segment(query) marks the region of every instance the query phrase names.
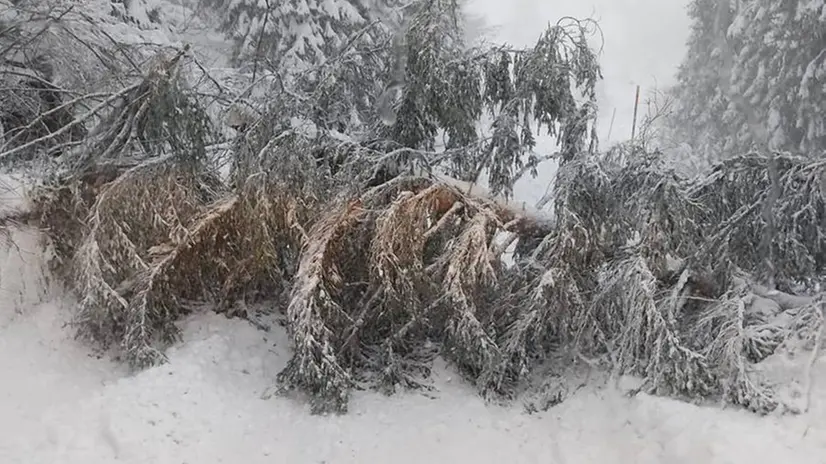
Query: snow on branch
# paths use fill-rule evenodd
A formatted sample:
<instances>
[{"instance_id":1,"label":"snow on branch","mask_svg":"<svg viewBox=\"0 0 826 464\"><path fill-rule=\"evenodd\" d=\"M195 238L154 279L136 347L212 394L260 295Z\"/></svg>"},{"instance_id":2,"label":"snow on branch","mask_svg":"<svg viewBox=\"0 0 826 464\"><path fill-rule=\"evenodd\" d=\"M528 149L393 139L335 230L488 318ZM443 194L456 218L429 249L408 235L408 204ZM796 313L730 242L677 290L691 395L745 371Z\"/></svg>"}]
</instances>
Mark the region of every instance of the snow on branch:
<instances>
[{"instance_id":1,"label":"snow on branch","mask_svg":"<svg viewBox=\"0 0 826 464\"><path fill-rule=\"evenodd\" d=\"M572 348L593 359L610 359L608 366L622 373L642 375L649 391L700 398L715 396L760 412L792 408L776 399L772 386L761 380L755 365L773 353L796 333L816 333L820 319L807 317L816 300L810 292L817 292L824 273L823 240L819 231L826 217L820 187L824 173L819 162L776 154L778 182L770 182L768 157L747 155L721 163L706 176L693 181L680 177L665 167L657 156L642 153L634 159L622 160L585 155L564 164L559 172L556 231L521 264L534 266L537 259L556 271L547 279L535 281L540 295L548 295L547 305L559 305L558 288L575 288L587 298L572 309L565 323L576 335ZM778 289L769 288L760 246L765 240L765 211L774 184L782 187L769 210L773 216L772 265Z\"/></svg>"},{"instance_id":2,"label":"snow on branch","mask_svg":"<svg viewBox=\"0 0 826 464\"><path fill-rule=\"evenodd\" d=\"M62 95L51 107L4 117L0 162L61 152L54 171L33 191L34 217L58 251L54 272L74 289L80 301L75 327L102 347L116 348L136 367L162 362L164 349L179 335L174 323L201 301L231 315L252 318L243 302L266 300L269 312L283 312L294 355L278 376L278 392L298 391L310 397L313 412L345 412L352 388L426 388L433 357L444 356L488 399L515 398L558 359L585 359L593 367L644 377L647 392L699 399L716 398L761 412L787 408L760 374L759 364L795 337L818 341L822 330L821 294L826 261L824 163L781 153L732 157L693 181L670 170L661 156L642 147L600 154L593 136L595 85L600 76L595 53L587 46L588 24L567 20L549 28L530 49L480 48L463 43L455 2L422 3L393 42L399 56L388 57L388 32L350 23L336 34L356 33L357 42L342 41L343 53L277 82L276 92L262 92L261 112L233 123L234 139L217 136L204 96L188 85L185 49L156 57L141 77L95 93L69 91L29 65L14 70L50 82L48 93ZM558 137L560 146L553 216L507 198L514 180L535 167L534 139L539 127ZM392 123L381 123L374 106L388 72L402 72ZM230 169L223 179L207 148L219 141ZM476 131L485 112L494 120L490 137ZM515 264L505 265L501 254L516 241ZM362 49L367 38L379 41L368 60ZM226 98L232 106L247 98L248 88ZM491 180L489 189L476 184L483 171ZM446 135L446 149L436 150L436 136Z\"/></svg>"}]
</instances>

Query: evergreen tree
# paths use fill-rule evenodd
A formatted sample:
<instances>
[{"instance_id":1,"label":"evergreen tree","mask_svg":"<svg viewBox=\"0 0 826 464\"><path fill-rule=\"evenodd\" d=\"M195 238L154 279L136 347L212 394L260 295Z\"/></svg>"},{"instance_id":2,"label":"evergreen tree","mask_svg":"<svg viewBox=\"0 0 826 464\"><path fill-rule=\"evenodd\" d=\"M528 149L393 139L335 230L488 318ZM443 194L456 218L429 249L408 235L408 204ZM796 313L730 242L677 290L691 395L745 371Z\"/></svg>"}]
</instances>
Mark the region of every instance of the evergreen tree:
<instances>
[{"instance_id":1,"label":"evergreen tree","mask_svg":"<svg viewBox=\"0 0 826 464\"><path fill-rule=\"evenodd\" d=\"M253 79L262 71L275 72L282 81L288 81L296 85L302 93L311 95L312 101L304 115L322 128L347 132L362 125L372 112L375 96L381 92L382 66L386 59L394 21L398 14L399 0L334 0L330 1L308 0L243 0L239 1L205 0L206 4L223 16L222 29L235 43L233 57L238 67L252 73Z\"/></svg>"},{"instance_id":2,"label":"evergreen tree","mask_svg":"<svg viewBox=\"0 0 826 464\"><path fill-rule=\"evenodd\" d=\"M726 9L727 17L720 17L717 6L718 0L694 0L689 7L689 14L693 21L688 43L688 50L683 62L680 66L677 74L678 84L672 91L677 100L677 109L674 113L671 125L677 139L688 141L697 154L701 154L706 160L715 158L718 149L717 144L727 137L727 127L722 118L730 102L720 89L720 70L723 64L722 52L719 48L719 41L730 23L732 10Z\"/></svg>"},{"instance_id":3,"label":"evergreen tree","mask_svg":"<svg viewBox=\"0 0 826 464\"><path fill-rule=\"evenodd\" d=\"M822 1L802 0L768 1L760 0L746 3L741 7L737 17L729 32L732 40L739 48L733 62L734 69L732 79L735 91L754 107L759 118L765 121L769 146L791 151L816 152L826 149L826 128L823 117L826 106L826 91L822 82L826 74L826 7Z\"/></svg>"},{"instance_id":4,"label":"evergreen tree","mask_svg":"<svg viewBox=\"0 0 826 464\"><path fill-rule=\"evenodd\" d=\"M782 150L813 153L826 149L826 128L822 116L826 103L822 82L826 67L826 8L822 2L807 0L746 0L735 5L726 0L694 0L689 11L694 23L688 44L688 54L679 71L678 84L674 90L679 106L672 124L679 137L688 142L700 153L711 161L752 150Z\"/></svg>"},{"instance_id":5,"label":"evergreen tree","mask_svg":"<svg viewBox=\"0 0 826 464\"><path fill-rule=\"evenodd\" d=\"M307 0L243 0L239 1L217 0L205 0L206 4L216 9L223 15L222 28L236 43L234 57L241 63L250 63L258 61L269 61L272 66L293 67L319 63L346 44L351 34L367 25L374 17L372 0L339 0L329 1Z\"/></svg>"}]
</instances>

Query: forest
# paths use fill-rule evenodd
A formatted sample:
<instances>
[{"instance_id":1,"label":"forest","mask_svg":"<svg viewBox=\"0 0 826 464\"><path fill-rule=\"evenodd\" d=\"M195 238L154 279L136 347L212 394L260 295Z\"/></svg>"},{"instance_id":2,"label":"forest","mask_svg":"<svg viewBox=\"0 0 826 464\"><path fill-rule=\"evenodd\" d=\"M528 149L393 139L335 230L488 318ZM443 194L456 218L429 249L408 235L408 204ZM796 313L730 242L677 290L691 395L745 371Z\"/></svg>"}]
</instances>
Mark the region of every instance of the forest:
<instances>
[{"instance_id":1,"label":"forest","mask_svg":"<svg viewBox=\"0 0 826 464\"><path fill-rule=\"evenodd\" d=\"M292 341L292 356L272 394L300 394L316 413L345 413L353 389L426 389L434 358L444 358L489 401L509 401L535 394L534 409L546 409L566 399L559 379L580 378L582 368L643 379L639 391L699 402L722 402L759 413L803 411L776 394L777 386L762 375L761 362L781 352L801 353L813 364L823 339L826 236L826 5L816 0L691 1L692 30L676 85L663 92L664 104L648 112L635 139L602 148L596 134L600 28L593 19L554 18L532 47L522 48L470 38L461 0L206 0L190 3L234 44L225 67L209 67L192 44L153 44L143 38L117 35L117 24L183 21L143 2L0 0L0 166L25 178L31 209L9 212L0 223L5 230L23 224L40 228L50 254L49 275L77 297L73 328L90 346L138 370L165 362L165 350L179 339L181 317L204 309L247 320L265 331L270 323L284 324ZM551 195L534 208L513 198L514 183L536 176L539 164L557 163ZM540 137L554 138L554 153L537 152Z\"/></svg>"}]
</instances>

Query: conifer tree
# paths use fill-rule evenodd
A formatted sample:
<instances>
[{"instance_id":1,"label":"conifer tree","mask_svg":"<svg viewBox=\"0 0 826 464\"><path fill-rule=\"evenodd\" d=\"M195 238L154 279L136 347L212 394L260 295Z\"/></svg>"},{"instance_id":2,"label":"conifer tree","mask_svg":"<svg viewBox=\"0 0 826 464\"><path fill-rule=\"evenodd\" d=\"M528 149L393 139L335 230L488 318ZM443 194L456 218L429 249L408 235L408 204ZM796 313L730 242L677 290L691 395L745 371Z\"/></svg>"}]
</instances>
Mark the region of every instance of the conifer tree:
<instances>
[{"instance_id":1,"label":"conifer tree","mask_svg":"<svg viewBox=\"0 0 826 464\"><path fill-rule=\"evenodd\" d=\"M754 150L779 150L815 154L826 149L826 126L821 115L826 107L826 96L822 82L826 67L826 8L822 2L806 0L748 0L735 4L720 0L694 0L689 11L694 23L688 44L688 52L678 74L678 84L674 90L679 103L672 126L680 137L711 161Z\"/></svg>"},{"instance_id":2,"label":"conifer tree","mask_svg":"<svg viewBox=\"0 0 826 464\"><path fill-rule=\"evenodd\" d=\"M730 16L721 19L716 6L718 0L694 0L689 7L689 14L693 20L692 27L688 42L688 51L677 73L678 84L672 91L677 101L678 107L673 116L672 127L678 140L687 141L697 153L702 154L705 159L713 158L718 148L716 144L725 138L727 127L723 120L723 116L729 104L729 100L720 89L720 79L725 78L719 74L722 63L722 51L718 49L719 40L731 20Z\"/></svg>"},{"instance_id":3,"label":"conifer tree","mask_svg":"<svg viewBox=\"0 0 826 464\"><path fill-rule=\"evenodd\" d=\"M364 1L339 0L322 2L315 0L247 0L241 1L207 0L207 4L224 14L222 29L236 41L235 58L240 62L251 62L259 60L272 61L274 65L289 66L317 63L345 44L350 34L367 24L370 20L369 5Z\"/></svg>"},{"instance_id":4,"label":"conifer tree","mask_svg":"<svg viewBox=\"0 0 826 464\"><path fill-rule=\"evenodd\" d=\"M302 93L310 94L313 101L306 116L322 128L346 132L363 124L375 98L381 91L381 73L391 35L391 28L399 14L400 1L396 0L336 0L330 1L308 0L244 0L240 1L206 0L206 4L223 16L222 29L235 43L233 57L238 67L252 73L253 79L262 72L276 72L280 80L294 83Z\"/></svg>"}]
</instances>

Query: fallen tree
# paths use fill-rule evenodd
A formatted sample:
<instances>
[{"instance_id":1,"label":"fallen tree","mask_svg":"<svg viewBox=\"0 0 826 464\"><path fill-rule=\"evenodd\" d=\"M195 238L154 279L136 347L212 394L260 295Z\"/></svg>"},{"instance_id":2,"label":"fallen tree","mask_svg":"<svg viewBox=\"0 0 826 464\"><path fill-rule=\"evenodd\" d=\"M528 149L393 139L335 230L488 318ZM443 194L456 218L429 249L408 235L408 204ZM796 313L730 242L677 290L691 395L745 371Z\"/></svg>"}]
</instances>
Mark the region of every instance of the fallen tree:
<instances>
[{"instance_id":1,"label":"fallen tree","mask_svg":"<svg viewBox=\"0 0 826 464\"><path fill-rule=\"evenodd\" d=\"M726 161L695 181L678 176L656 154L634 149L629 156L598 152L592 137L594 85L599 73L583 35L572 45L570 29L551 27L533 50L493 49L474 54L445 48L438 56L457 56L442 70L436 58L408 53L419 75L402 98L396 125L381 128L377 139L320 131L301 131L294 122L307 100L283 83L261 117L236 126L236 139L224 142L230 175L222 176L207 149L216 134L200 97L180 71L188 50L156 57L149 71L98 99L98 104L52 132L0 149L0 161L34 153L73 127L90 126L32 194L34 209L19 219L36 220L58 253L53 269L76 294L80 303L75 325L80 335L115 351L138 369L164 361L164 349L179 338L176 322L200 303L252 320L245 302L265 302L271 314L282 315L293 342L293 356L278 378L278 391L308 394L315 412L345 412L351 390L368 386L389 390L426 387L433 357L444 356L488 399L512 399L525 391L538 373L569 372L554 360L582 359L595 368L643 377L646 392L702 400L714 398L762 412L795 407L780 402L758 371L759 363L798 337L815 343L824 321L820 291L824 267L824 163L799 157L751 154ZM553 219L492 194L509 192L517 175L534 167L532 117L560 138ZM430 11L408 32L424 49L436 29L421 25L451 26ZM472 73L463 83L447 106L433 90L444 78ZM472 130L484 108L496 116L492 138L481 137ZM438 128L452 136L451 145L441 153L431 150ZM570 90L573 83L592 100L579 106ZM481 172L492 174L490 191L477 187ZM501 256L515 243L515 263L507 266ZM553 81L536 70L553 70ZM560 398L539 401L550 406Z\"/></svg>"},{"instance_id":2,"label":"fallen tree","mask_svg":"<svg viewBox=\"0 0 826 464\"><path fill-rule=\"evenodd\" d=\"M752 186L753 173L743 176L743 190L730 186L732 204L708 196L708 184L721 176L719 169L697 184L672 176L652 156L645 163L610 169L596 157L581 156L562 167L554 222L532 215L504 202L467 192L463 183L419 176L399 176L352 197L302 197L276 175L263 172L248 177L243 188L214 200L196 194L199 176L166 159L148 163L121 174L99 191L73 259L82 299L80 327L119 345L138 366L162 360L162 346L175 339L174 321L187 311L189 300L206 300L230 311L236 298L272 301L274 312L284 311L295 354L279 377L279 392L298 390L310 396L314 412L345 411L350 389L373 386L388 390L426 387L431 362L436 355L449 359L487 398L512 398L523 390L532 372L551 359L568 352L618 373L643 377L646 391L685 398L717 398L761 412L794 407L780 403L756 370L757 364L797 336L814 342L823 320L820 298L798 293L800 277L821 267L816 243L802 239L817 222L780 228L816 258L808 262L782 252L802 249L777 243L778 279L784 290L765 288L756 277L762 260L745 254L739 240L751 240L756 250L761 239L752 230L764 192ZM496 235L508 231L531 241L539 228L544 239L521 253L514 267L504 266ZM791 186L793 176L823 176L820 165L792 159L781 177ZM151 192L158 202L143 213L126 205L140 205L142 192ZM797 202L805 190L784 191L784 201ZM735 211L727 221L719 221L721 206ZM766 167L748 156L742 160L754 170ZM157 232L141 228L138 224L158 224ZM780 216L779 225L795 219ZM742 163L731 170L742 174Z\"/></svg>"},{"instance_id":3,"label":"fallen tree","mask_svg":"<svg viewBox=\"0 0 826 464\"><path fill-rule=\"evenodd\" d=\"M718 397L760 412L794 407L779 403L770 386L760 380L756 365L798 334L813 341L824 319L821 299L797 294L817 294L823 274L823 237L817 232L824 222L824 199L820 187L824 174L821 162L779 154L781 196L772 212L776 226L767 242L764 210L770 188L768 158L755 153L717 166L710 174L695 181L684 180L666 168L656 154L637 153L634 160L620 163L587 156L562 167L557 202L559 228L530 257L544 263L556 279L545 278L548 298L541 302L569 312L572 300L579 308L569 320L576 335L570 347L593 357L605 355L616 372L635 374L645 379L648 391L694 398ZM758 284L765 274L766 242L772 249L775 290ZM570 292L557 296L560 287ZM581 302L583 293L591 297Z\"/></svg>"}]
</instances>

